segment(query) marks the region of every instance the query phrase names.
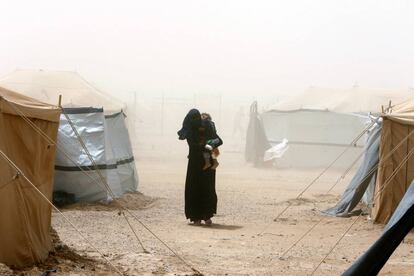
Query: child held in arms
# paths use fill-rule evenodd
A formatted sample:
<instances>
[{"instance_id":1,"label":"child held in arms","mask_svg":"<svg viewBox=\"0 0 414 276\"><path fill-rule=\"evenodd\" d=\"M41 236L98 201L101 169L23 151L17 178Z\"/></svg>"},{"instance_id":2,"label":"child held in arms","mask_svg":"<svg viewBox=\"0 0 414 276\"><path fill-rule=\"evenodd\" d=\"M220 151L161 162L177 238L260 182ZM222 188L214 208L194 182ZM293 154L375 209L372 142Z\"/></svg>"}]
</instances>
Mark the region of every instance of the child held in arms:
<instances>
[{"instance_id":1,"label":"child held in arms","mask_svg":"<svg viewBox=\"0 0 414 276\"><path fill-rule=\"evenodd\" d=\"M205 166L204 164L203 170L207 170L209 168L214 170L218 167L219 163L217 159L220 153L218 149L215 145L217 144L218 138L216 131L215 125L209 113L202 113L201 116L204 135L203 139L205 144L205 149L203 152L203 157L205 161Z\"/></svg>"}]
</instances>

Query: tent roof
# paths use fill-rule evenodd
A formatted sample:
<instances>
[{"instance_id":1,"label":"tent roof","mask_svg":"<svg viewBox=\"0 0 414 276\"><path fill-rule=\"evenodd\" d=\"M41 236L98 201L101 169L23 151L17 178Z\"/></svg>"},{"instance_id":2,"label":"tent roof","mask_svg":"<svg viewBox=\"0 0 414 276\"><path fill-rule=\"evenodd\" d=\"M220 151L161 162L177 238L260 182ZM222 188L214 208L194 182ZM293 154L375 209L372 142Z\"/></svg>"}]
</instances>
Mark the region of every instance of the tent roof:
<instances>
[{"instance_id":1,"label":"tent roof","mask_svg":"<svg viewBox=\"0 0 414 276\"><path fill-rule=\"evenodd\" d=\"M304 109L311 110L326 110L336 112L346 113L367 112L380 113L382 105L387 106L390 100L394 103L401 102L414 95L414 90L403 90L397 91L365 89L357 87L347 90L311 87L301 94L289 100L287 100L271 107L271 110L291 111Z\"/></svg>"},{"instance_id":2,"label":"tent roof","mask_svg":"<svg viewBox=\"0 0 414 276\"><path fill-rule=\"evenodd\" d=\"M61 111L59 107L47 104L25 96L4 88L0 86L0 112L6 113L14 115L20 116L24 115L30 118L34 118L44 120L55 122L59 122L59 119Z\"/></svg>"},{"instance_id":3,"label":"tent roof","mask_svg":"<svg viewBox=\"0 0 414 276\"><path fill-rule=\"evenodd\" d=\"M67 107L103 107L106 115L118 112L124 109L125 105L102 92L93 86L83 78L77 72L63 71L37 70L17 70L12 73L0 79L0 85L6 88L14 90L25 95L48 103L58 105L59 95L62 95L62 106Z\"/></svg>"},{"instance_id":4,"label":"tent roof","mask_svg":"<svg viewBox=\"0 0 414 276\"><path fill-rule=\"evenodd\" d=\"M398 122L408 124L414 124L414 97L411 98L406 100L399 104L395 105L390 108L389 109L384 116L385 117Z\"/></svg>"}]
</instances>

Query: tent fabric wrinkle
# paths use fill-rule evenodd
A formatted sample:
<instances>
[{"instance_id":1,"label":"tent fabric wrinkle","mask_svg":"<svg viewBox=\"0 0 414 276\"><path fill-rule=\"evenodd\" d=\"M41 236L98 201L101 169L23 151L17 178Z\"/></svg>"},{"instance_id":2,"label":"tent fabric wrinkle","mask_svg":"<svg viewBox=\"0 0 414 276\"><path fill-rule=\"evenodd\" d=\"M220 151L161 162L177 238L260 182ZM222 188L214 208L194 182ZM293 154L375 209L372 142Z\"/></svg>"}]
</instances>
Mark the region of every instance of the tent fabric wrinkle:
<instances>
[{"instance_id":1,"label":"tent fabric wrinkle","mask_svg":"<svg viewBox=\"0 0 414 276\"><path fill-rule=\"evenodd\" d=\"M404 163L402 168L398 170L393 178L388 180L390 176L396 169L399 164L403 162L407 155L414 145L414 132L411 136L410 134L414 129L412 125L403 124L386 118L383 124L383 130L381 136L380 155L380 159L384 159L396 146L403 142L393 153L390 157L381 164L378 169L378 176L376 184L376 190L378 194L376 198L372 214L374 221L378 223L387 223L396 208L406 192L411 182L414 178L414 157L410 157L408 161Z\"/></svg>"},{"instance_id":2,"label":"tent fabric wrinkle","mask_svg":"<svg viewBox=\"0 0 414 276\"><path fill-rule=\"evenodd\" d=\"M0 217L0 262L9 265L20 267L31 265L42 261L47 257L52 247L49 230L51 223L51 207L41 196L38 192L29 185L23 177L16 177L16 171L0 156L0 207L3 211ZM38 132L13 110L4 109L3 107L13 103L18 108L24 110L25 116L31 119L32 123L54 141L56 141L59 123L60 110L54 106L45 104L33 99L28 98L11 91L0 88L0 149L48 199L52 198L54 171L54 164L56 147L50 145Z\"/></svg>"},{"instance_id":3,"label":"tent fabric wrinkle","mask_svg":"<svg viewBox=\"0 0 414 276\"><path fill-rule=\"evenodd\" d=\"M361 200L369 187L375 185L375 181L377 173L376 167L379 162L379 149L382 125L377 125L370 134L366 147L363 161L350 183L344 192L336 206L323 211L326 214L336 216L350 216L354 209Z\"/></svg>"},{"instance_id":4,"label":"tent fabric wrinkle","mask_svg":"<svg viewBox=\"0 0 414 276\"><path fill-rule=\"evenodd\" d=\"M59 118L61 111L59 107L50 105L30 98L17 93L5 88L0 87L0 99L2 99L0 102L0 112L19 116L23 114L27 117L35 119L39 119L54 122L59 122Z\"/></svg>"},{"instance_id":5,"label":"tent fabric wrinkle","mask_svg":"<svg viewBox=\"0 0 414 276\"><path fill-rule=\"evenodd\" d=\"M81 201L94 201L107 200L109 197L109 193L98 173L102 174L116 198L127 192L133 192L137 190L138 182L133 154L123 114L122 112L113 114L108 117L104 115L103 109L99 108L86 109L84 108L79 108L79 115L76 111L78 108L70 108L69 111L66 107L64 110L67 116L62 115L61 120L58 137L58 143L66 152L70 154L70 161L65 155L57 155L55 169L55 191L62 191L75 195L76 200ZM72 123L76 129L86 147L88 153L83 148L67 117ZM88 152L92 157L94 164L90 159ZM90 113L85 113L88 109ZM89 176L85 175L86 172Z\"/></svg>"}]
</instances>

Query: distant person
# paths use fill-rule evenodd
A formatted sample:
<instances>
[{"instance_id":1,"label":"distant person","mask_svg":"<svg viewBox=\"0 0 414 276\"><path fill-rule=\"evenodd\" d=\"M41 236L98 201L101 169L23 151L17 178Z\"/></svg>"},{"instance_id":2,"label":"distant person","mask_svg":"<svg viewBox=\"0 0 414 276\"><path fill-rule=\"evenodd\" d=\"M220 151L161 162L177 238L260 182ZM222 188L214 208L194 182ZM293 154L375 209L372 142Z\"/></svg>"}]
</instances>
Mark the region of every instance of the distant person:
<instances>
[{"instance_id":1,"label":"distant person","mask_svg":"<svg viewBox=\"0 0 414 276\"><path fill-rule=\"evenodd\" d=\"M239 107L241 108L236 112L234 119L233 136L238 135L239 135L242 137L245 135L243 125L245 121L245 115L243 107Z\"/></svg>"},{"instance_id":2,"label":"distant person","mask_svg":"<svg viewBox=\"0 0 414 276\"><path fill-rule=\"evenodd\" d=\"M185 214L187 219L199 226L204 219L206 225L212 225L212 218L216 214L217 206L217 197L215 187L215 175L216 171L210 168L203 170L205 163L203 155L206 144L205 138L203 136L206 131L205 125L202 121L200 112L196 109L191 109L184 119L182 128L178 132L179 140L186 140L189 147L188 162L185 189ZM221 139L216 132L211 147L216 148L223 144Z\"/></svg>"},{"instance_id":3,"label":"distant person","mask_svg":"<svg viewBox=\"0 0 414 276\"><path fill-rule=\"evenodd\" d=\"M210 168L214 170L220 165L217 159L220 154L218 147L213 147L217 135L216 132L215 124L212 120L211 114L206 113L202 113L201 116L202 121L202 125L203 125L205 130L204 135L200 135L205 142L205 150L203 151L203 155L205 163L203 169L204 170Z\"/></svg>"}]
</instances>

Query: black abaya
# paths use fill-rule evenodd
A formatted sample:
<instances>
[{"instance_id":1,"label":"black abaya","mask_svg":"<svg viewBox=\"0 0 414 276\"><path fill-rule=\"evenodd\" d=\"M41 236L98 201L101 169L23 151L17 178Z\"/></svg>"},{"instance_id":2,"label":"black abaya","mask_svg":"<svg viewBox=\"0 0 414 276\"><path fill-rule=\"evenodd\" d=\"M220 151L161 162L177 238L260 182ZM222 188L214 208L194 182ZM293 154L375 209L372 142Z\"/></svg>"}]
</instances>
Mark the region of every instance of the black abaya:
<instances>
[{"instance_id":1,"label":"black abaya","mask_svg":"<svg viewBox=\"0 0 414 276\"><path fill-rule=\"evenodd\" d=\"M216 214L217 206L217 197L215 187L215 179L216 171L211 169L203 170L205 159L204 161L203 154L204 146L200 132L201 124L201 118L198 118L199 114L198 110L192 109L187 115L183 124L183 128L179 133L180 137L186 137L189 148L188 161L185 189L185 216L192 221L207 220L214 216ZM215 132L213 137L219 141L215 146L220 146L223 142Z\"/></svg>"},{"instance_id":2,"label":"black abaya","mask_svg":"<svg viewBox=\"0 0 414 276\"><path fill-rule=\"evenodd\" d=\"M185 216L192 221L211 219L217 211L217 197L215 189L215 170L208 169L203 171L204 160L201 147L193 147L189 145L190 149L189 151L187 173L185 188Z\"/></svg>"}]
</instances>

